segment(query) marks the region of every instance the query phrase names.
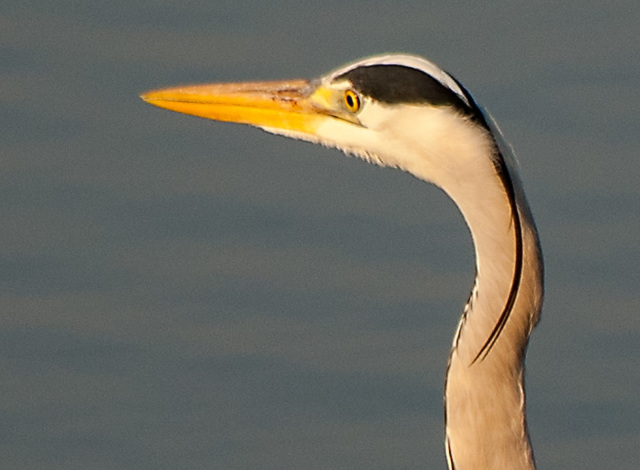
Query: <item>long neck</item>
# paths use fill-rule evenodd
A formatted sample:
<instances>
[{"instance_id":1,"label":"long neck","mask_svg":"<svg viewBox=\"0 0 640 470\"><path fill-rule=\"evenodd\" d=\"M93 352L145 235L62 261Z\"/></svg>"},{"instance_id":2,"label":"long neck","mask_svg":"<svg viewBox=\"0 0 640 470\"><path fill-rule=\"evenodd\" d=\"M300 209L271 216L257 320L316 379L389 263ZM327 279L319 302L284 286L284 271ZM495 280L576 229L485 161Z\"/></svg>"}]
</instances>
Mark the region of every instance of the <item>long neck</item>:
<instances>
[{"instance_id":1,"label":"long neck","mask_svg":"<svg viewBox=\"0 0 640 470\"><path fill-rule=\"evenodd\" d=\"M433 183L443 189L459 207L472 234L476 253L476 282L457 331L451 353L445 389L446 439L450 468L457 470L532 470L534 463L525 422L524 355L529 335L538 318L542 299L542 264L537 234L521 187L498 148L499 131L461 117L449 107L409 106L394 111L388 107L378 113L367 124L375 128L380 135L371 141L376 151L359 156L383 165L401 168L422 180ZM356 140L342 146L347 150L358 148Z\"/></svg>"},{"instance_id":2,"label":"long neck","mask_svg":"<svg viewBox=\"0 0 640 470\"><path fill-rule=\"evenodd\" d=\"M524 380L524 357L529 335L539 316L542 293L542 265L537 235L525 200L519 187L515 186L511 199L505 189L505 178L496 177L490 182L485 181L477 188L467 186L463 195L452 195L463 214L472 234L476 253L476 281L456 334L450 356L445 389L446 441L449 466L458 470L534 469L534 461L526 426ZM507 183L511 184L511 178L506 174Z\"/></svg>"}]
</instances>

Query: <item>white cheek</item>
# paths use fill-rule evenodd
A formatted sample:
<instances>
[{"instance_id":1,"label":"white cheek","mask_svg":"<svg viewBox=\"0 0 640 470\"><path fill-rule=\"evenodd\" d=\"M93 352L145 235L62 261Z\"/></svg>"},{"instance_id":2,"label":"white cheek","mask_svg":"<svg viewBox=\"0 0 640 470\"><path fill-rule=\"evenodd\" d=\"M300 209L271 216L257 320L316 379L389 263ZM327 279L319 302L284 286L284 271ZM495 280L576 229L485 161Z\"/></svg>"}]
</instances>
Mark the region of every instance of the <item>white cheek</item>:
<instances>
[{"instance_id":1,"label":"white cheek","mask_svg":"<svg viewBox=\"0 0 640 470\"><path fill-rule=\"evenodd\" d=\"M378 153L379 145L379 136L376 131L350 122L337 119L329 118L317 128L316 133L319 143L328 147L338 148L347 154L361 158L366 161L383 166L389 165L379 157Z\"/></svg>"},{"instance_id":2,"label":"white cheek","mask_svg":"<svg viewBox=\"0 0 640 470\"><path fill-rule=\"evenodd\" d=\"M403 105L395 106L372 103L362 113L361 120L376 138L370 137L372 148L386 165L400 168L411 173L419 178L444 188L464 184L470 178L495 176L495 169L491 161L487 156L491 151L491 137L476 125L465 121L451 109L416 105Z\"/></svg>"}]
</instances>

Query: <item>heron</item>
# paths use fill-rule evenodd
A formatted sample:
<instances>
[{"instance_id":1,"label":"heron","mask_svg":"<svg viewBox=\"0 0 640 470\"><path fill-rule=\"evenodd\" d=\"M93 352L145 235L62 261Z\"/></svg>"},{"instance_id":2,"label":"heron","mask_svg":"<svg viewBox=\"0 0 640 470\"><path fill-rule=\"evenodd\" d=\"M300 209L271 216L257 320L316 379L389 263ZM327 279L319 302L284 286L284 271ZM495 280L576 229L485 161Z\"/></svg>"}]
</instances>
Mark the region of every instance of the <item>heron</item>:
<instances>
[{"instance_id":1,"label":"heron","mask_svg":"<svg viewBox=\"0 0 640 470\"><path fill-rule=\"evenodd\" d=\"M252 125L272 133L333 147L377 165L400 169L442 189L457 205L470 231L475 253L475 280L454 335L449 355L444 388L445 427L444 445L449 468L457 470L523 470L536 468L527 427L524 380L524 362L530 334L539 320L543 296L543 262L538 233L519 178L514 155L494 120L480 107L467 89L450 74L427 59L409 54L384 54L353 62L316 79L204 84L159 89L140 95L143 100L158 107L208 119Z\"/></svg>"}]
</instances>

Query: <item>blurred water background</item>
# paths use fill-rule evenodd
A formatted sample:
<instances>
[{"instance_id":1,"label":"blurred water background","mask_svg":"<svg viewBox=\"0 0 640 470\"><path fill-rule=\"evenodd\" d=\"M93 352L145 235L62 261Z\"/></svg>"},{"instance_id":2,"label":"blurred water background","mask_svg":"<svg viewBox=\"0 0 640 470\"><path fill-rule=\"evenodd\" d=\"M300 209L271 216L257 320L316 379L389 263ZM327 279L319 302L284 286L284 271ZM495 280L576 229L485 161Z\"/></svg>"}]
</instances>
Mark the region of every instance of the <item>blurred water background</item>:
<instances>
[{"instance_id":1,"label":"blurred water background","mask_svg":"<svg viewBox=\"0 0 640 470\"><path fill-rule=\"evenodd\" d=\"M639 107L639 2L469 2L295 1L8 1L0 18L0 460L10 469L390 469L446 468L443 447L443 381L450 342L474 275L471 238L453 204L439 191L397 171L377 168L334 151L269 135L246 127L215 123L153 109L137 97L148 88L194 82L315 77L352 60L379 52L402 51L427 56L457 76L496 118L519 155L521 174L543 240L548 288L542 321L532 337L527 364L529 424L539 468L636 469L640 455L640 326Z\"/></svg>"}]
</instances>

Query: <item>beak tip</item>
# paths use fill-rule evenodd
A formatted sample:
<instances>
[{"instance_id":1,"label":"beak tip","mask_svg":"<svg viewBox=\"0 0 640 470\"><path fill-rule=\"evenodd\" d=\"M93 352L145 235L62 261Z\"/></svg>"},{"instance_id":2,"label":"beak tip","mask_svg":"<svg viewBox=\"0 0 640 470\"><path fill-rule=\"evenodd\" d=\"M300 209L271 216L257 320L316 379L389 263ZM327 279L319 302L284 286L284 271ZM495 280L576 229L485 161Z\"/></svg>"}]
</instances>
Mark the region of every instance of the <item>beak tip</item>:
<instances>
[{"instance_id":1,"label":"beak tip","mask_svg":"<svg viewBox=\"0 0 640 470\"><path fill-rule=\"evenodd\" d=\"M158 102L159 103L163 101L161 97L159 97L157 92L155 91L146 91L148 92L140 93L139 98L144 102L154 106L159 106Z\"/></svg>"}]
</instances>

